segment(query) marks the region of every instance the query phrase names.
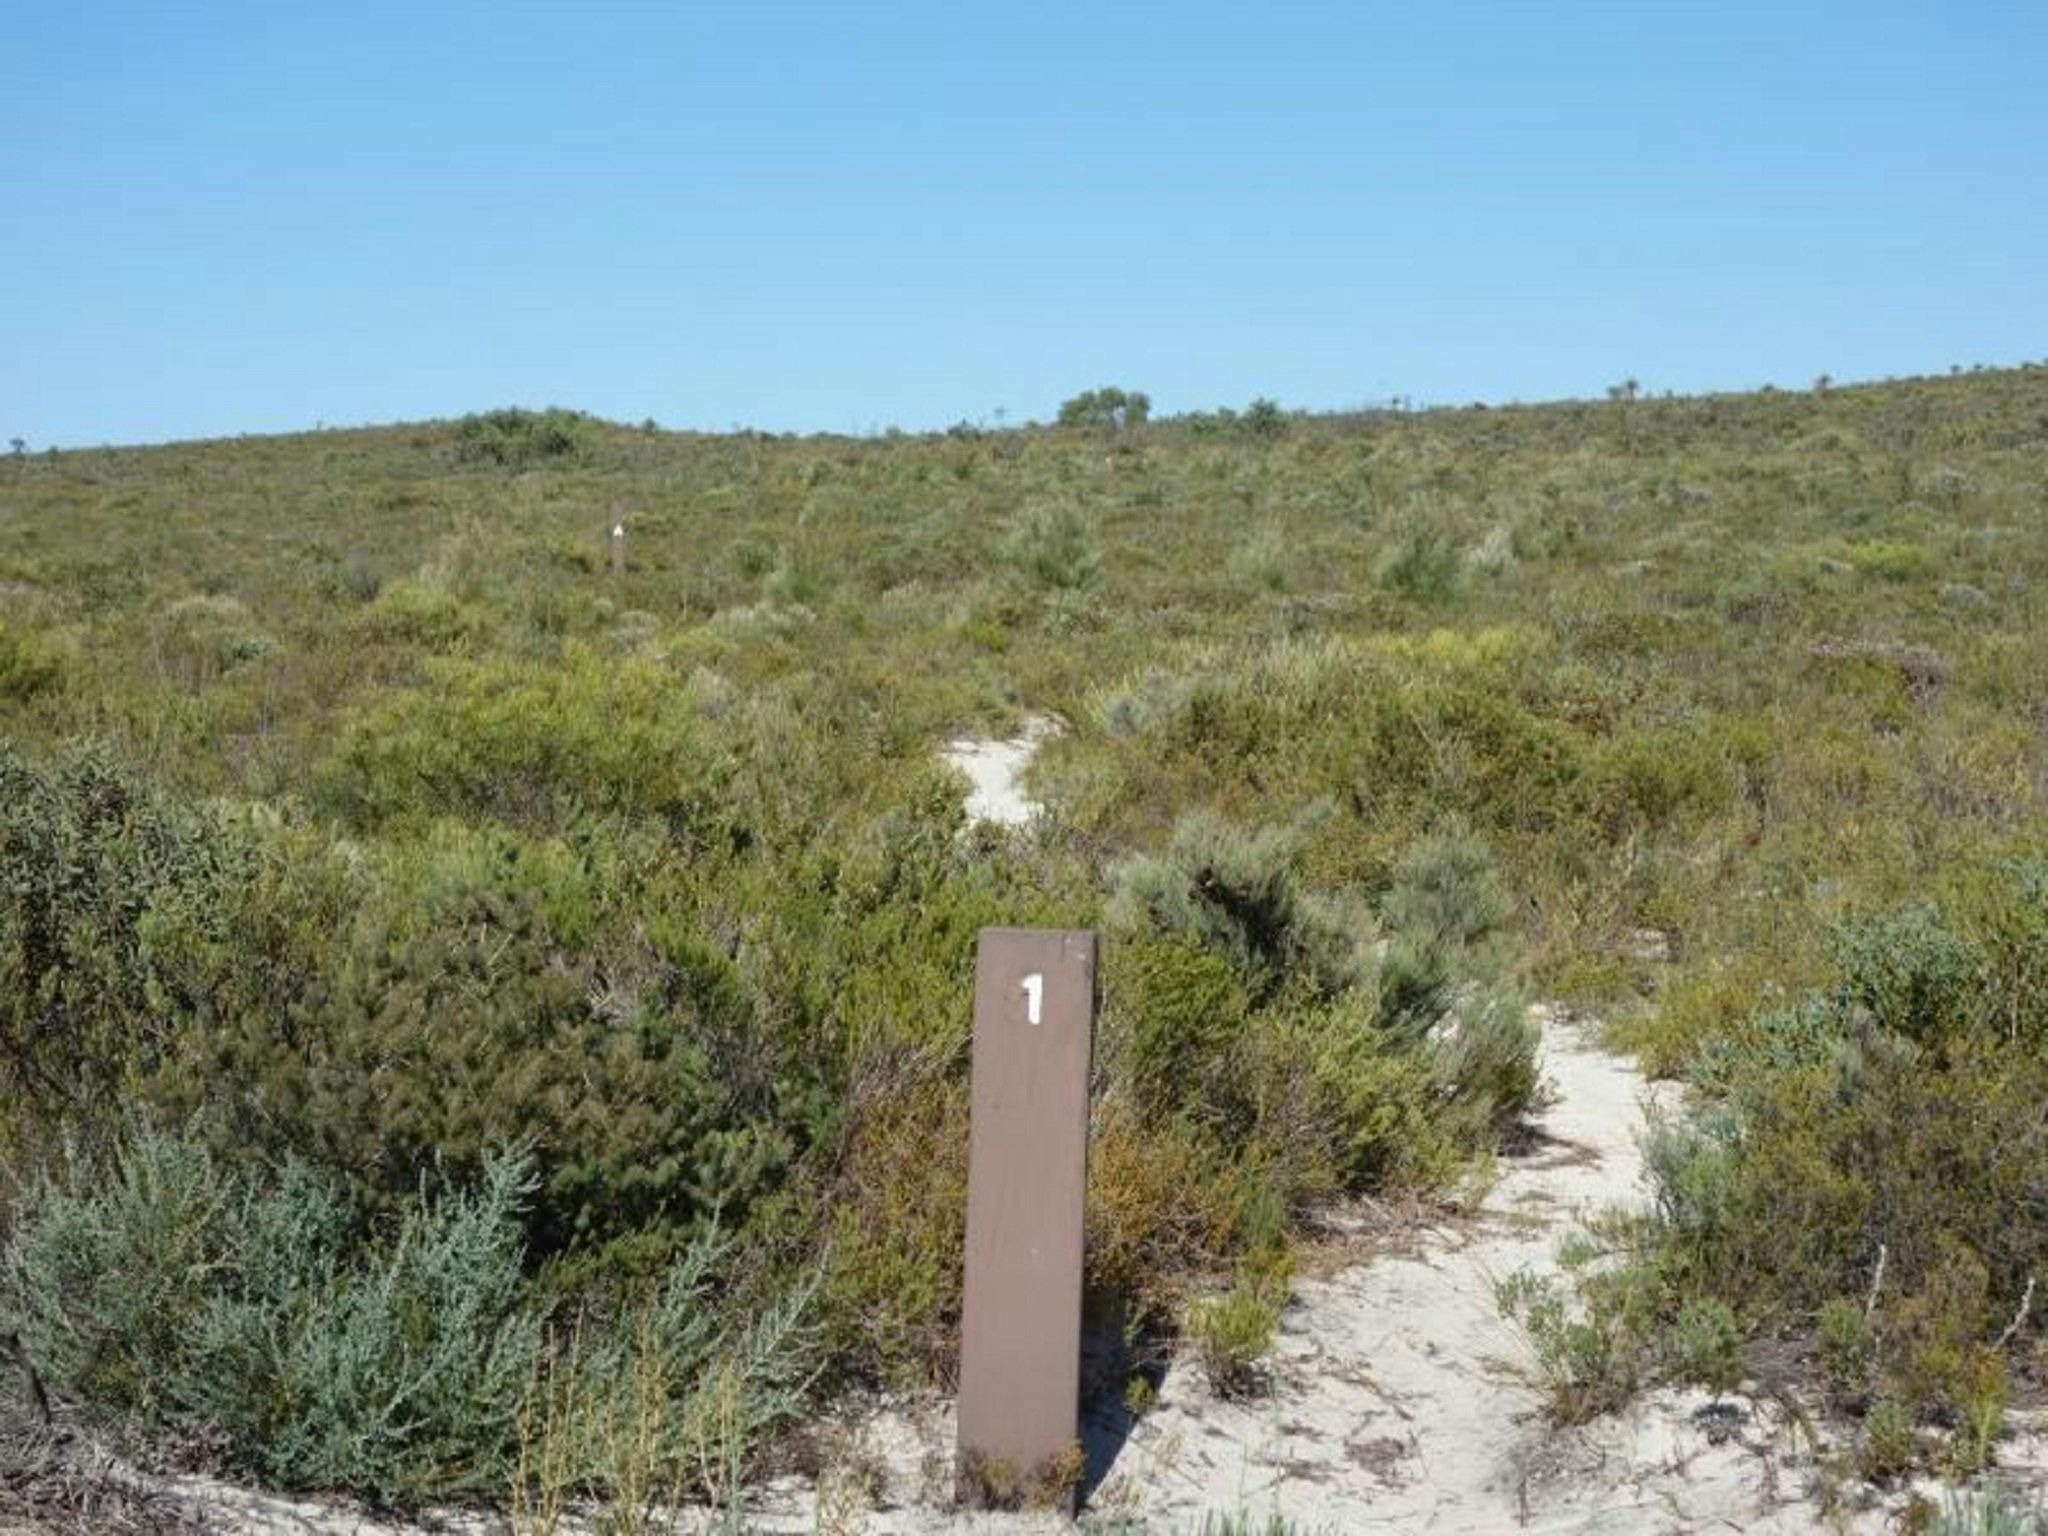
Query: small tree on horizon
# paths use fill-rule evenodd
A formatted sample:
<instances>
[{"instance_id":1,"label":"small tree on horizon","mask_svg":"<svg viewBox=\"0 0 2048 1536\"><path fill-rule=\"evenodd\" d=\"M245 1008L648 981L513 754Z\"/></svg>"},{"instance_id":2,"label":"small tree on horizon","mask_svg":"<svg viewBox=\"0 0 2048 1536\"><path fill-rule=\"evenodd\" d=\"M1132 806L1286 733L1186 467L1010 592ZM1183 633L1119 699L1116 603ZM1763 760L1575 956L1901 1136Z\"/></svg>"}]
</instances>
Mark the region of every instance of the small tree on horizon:
<instances>
[{"instance_id":1,"label":"small tree on horizon","mask_svg":"<svg viewBox=\"0 0 2048 1536\"><path fill-rule=\"evenodd\" d=\"M1141 425L1149 418L1149 398L1143 391L1129 391L1113 386L1104 386L1072 397L1061 404L1057 420L1060 426L1094 428L1114 432Z\"/></svg>"},{"instance_id":2,"label":"small tree on horizon","mask_svg":"<svg viewBox=\"0 0 2048 1536\"><path fill-rule=\"evenodd\" d=\"M1286 430L1287 422L1286 415L1278 403L1270 397L1260 396L1248 405L1241 419L1246 430L1256 437L1267 438L1277 437Z\"/></svg>"}]
</instances>

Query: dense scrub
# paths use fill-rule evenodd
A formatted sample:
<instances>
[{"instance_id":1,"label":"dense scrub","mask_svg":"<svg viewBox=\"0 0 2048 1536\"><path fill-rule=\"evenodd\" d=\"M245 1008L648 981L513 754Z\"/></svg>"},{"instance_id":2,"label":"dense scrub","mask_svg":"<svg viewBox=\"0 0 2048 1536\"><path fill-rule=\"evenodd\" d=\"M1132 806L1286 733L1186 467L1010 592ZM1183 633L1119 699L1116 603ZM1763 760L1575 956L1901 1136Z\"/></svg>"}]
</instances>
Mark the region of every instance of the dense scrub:
<instances>
[{"instance_id":1,"label":"dense scrub","mask_svg":"<svg viewBox=\"0 0 2048 1536\"><path fill-rule=\"evenodd\" d=\"M207 1425L255 1473L406 1498L498 1487L730 1485L747 1447L634 1440L627 1405L576 1385L593 1350L652 1404L723 1382L723 1422L762 1426L796 1388L946 1380L958 1298L972 935L989 922L1100 925L1108 933L1092 1137L1088 1278L1099 1317L1167 1322L1197 1283L1224 1293L1187 1316L1220 1381L1246 1383L1301 1213L1350 1190L1444 1191L1537 1092L1522 1001L1535 988L1603 1008L1656 1068L1691 1074L1718 1107L1660 1153L1669 1204L1646 1281L1603 1302L1641 1328L1602 1358L1682 1358L1706 1374L1761 1333L1820 1328L1885 1252L1887 1289L1964 1363L2022 1312L2000 1358L2031 1348L2038 1031L2048 668L2048 376L2024 372L1793 395L1314 419L1281 412L867 441L661 434L555 412L296 438L30 457L0 467L0 1314L63 1400L165 1427ZM444 1428L379 1440L374 1394L351 1401L353 1460L308 1441L302 1384L325 1348L280 1279L242 1262L263 1222L293 1223L308 1295L394 1294L461 1216L489 1300L425 1291L408 1316L488 1304L524 1363L447 1391ZM1026 834L969 827L935 743L1032 709L1067 723L1033 773L1049 814ZM203 1275L163 1275L221 1351L120 1324L130 1300L56 1278L154 1240L138 1189L175 1186ZM437 1368L432 1328L398 1332L365 1380ZM1888 1335L1868 1344L1874 1372L1927 1354ZM1927 1301L1936 1273L1961 1273L1967 1295ZM293 1341L263 1362L234 1340Z\"/></svg>"},{"instance_id":2,"label":"dense scrub","mask_svg":"<svg viewBox=\"0 0 2048 1536\"><path fill-rule=\"evenodd\" d=\"M1511 1294L1555 1372L1556 1404L1570 1417L1608 1404L1639 1380L1666 1374L1726 1391L1772 1356L1790 1359L1827 1405L1861 1422L1858 1472L1882 1478L1929 1466L1971 1473L1993 1460L2005 1409L2014 1394L2037 1395L2048 1378L2048 1351L2037 1312L2048 1248L2048 878L2048 862L2005 858L1941 891L1943 899L1853 915L1833 929L1831 979L1701 1040L1688 1067L1700 1099L1687 1121L1658 1125L1647 1147L1656 1207L1645 1220L1607 1223L1619 1263L1589 1266L1580 1279L1577 1315L1556 1294Z\"/></svg>"}]
</instances>

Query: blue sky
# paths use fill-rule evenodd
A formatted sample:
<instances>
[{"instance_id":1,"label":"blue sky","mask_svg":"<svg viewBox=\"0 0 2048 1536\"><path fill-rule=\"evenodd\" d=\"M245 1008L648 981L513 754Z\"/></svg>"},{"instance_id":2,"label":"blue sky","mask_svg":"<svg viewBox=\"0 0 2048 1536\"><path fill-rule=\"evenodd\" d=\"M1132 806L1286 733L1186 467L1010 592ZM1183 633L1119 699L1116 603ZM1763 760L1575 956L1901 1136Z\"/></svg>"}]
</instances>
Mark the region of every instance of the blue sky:
<instances>
[{"instance_id":1,"label":"blue sky","mask_svg":"<svg viewBox=\"0 0 2048 1536\"><path fill-rule=\"evenodd\" d=\"M46 446L274 431L553 403L675 426L851 430L1049 416L1063 396L1106 381L1147 389L1167 412L1272 396L1293 407L1338 408L1394 396L1455 403L1594 394L1623 377L1681 391L1881 376L2048 357L2048 4L1866 3L940 6L23 3L0 0L0 433Z\"/></svg>"}]
</instances>

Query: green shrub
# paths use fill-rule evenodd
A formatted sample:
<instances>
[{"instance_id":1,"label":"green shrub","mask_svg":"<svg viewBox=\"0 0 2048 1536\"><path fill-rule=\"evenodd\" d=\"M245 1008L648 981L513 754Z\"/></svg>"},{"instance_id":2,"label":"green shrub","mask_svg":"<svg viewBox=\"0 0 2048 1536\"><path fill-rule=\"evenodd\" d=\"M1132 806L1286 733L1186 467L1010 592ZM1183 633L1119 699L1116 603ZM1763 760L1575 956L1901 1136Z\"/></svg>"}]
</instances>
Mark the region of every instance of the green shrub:
<instances>
[{"instance_id":1,"label":"green shrub","mask_svg":"<svg viewBox=\"0 0 2048 1536\"><path fill-rule=\"evenodd\" d=\"M1444 603L1458 593L1465 562L1458 544L1447 531L1431 522L1417 520L1400 533L1384 551L1375 568L1375 576L1385 589L1418 603L1432 605Z\"/></svg>"},{"instance_id":2,"label":"green shrub","mask_svg":"<svg viewBox=\"0 0 2048 1536\"><path fill-rule=\"evenodd\" d=\"M579 1324L551 1350L521 1404L512 1503L531 1510L579 1490L601 1492L621 1529L647 1529L681 1498L701 1497L733 1509L761 1448L793 1420L814 1378L816 1340L809 1316L819 1280L815 1272L799 1276L750 1315L721 1295L720 1272L734 1253L731 1239L707 1231L680 1253L647 1295L618 1312Z\"/></svg>"},{"instance_id":3,"label":"green shrub","mask_svg":"<svg viewBox=\"0 0 2048 1536\"><path fill-rule=\"evenodd\" d=\"M1953 913L1923 903L1865 916L1841 926L1832 945L1838 972L1831 986L1759 1015L1702 1048L1692 1075L1712 1097L1692 1128L1657 1127L1645 1147L1658 1205L1646 1240L1658 1266L1685 1273L1714 1305L1732 1304L1767 1327L1817 1319L1819 1356L1830 1395L1847 1406L1882 1392L1867 1424L1863 1455L1871 1476L1895 1476L1914 1455L1897 1415L1941 1414L1960 1425L1948 1448L1954 1465L1971 1469L1988 1461L2002 1421L2007 1364L1990 1342L2008 1347L2023 1328L2048 1252L2048 1228L2016 1216L2048 1178L2048 1142L2038 1116L2048 1077L2038 1052L1988 1022L2011 1015L2013 978L2034 975L2048 954L2032 952L2041 924L2015 914L2008 892L2025 888L2024 866L2004 865L1988 879L1965 884L1973 899Z\"/></svg>"},{"instance_id":4,"label":"green shrub","mask_svg":"<svg viewBox=\"0 0 2048 1536\"><path fill-rule=\"evenodd\" d=\"M1296 1142L1308 1149L1296 1161L1313 1167L1315 1157L1327 1156L1342 1188L1381 1189L1394 1185L1429 1191L1449 1184L1495 1118L1494 1081L1480 1059L1487 1054L1475 1037L1466 1037L1471 1056L1463 1067L1445 1053L1405 1049L1378 1024L1367 999L1299 1013L1294 1022L1294 1056L1307 1063L1307 1073L1271 1074L1262 1100L1268 1107L1264 1135L1284 1146L1277 1125L1297 1127Z\"/></svg>"},{"instance_id":5,"label":"green shrub","mask_svg":"<svg viewBox=\"0 0 2048 1536\"><path fill-rule=\"evenodd\" d=\"M23 703L61 687L67 666L63 652L41 634L0 622L0 702Z\"/></svg>"},{"instance_id":6,"label":"green shrub","mask_svg":"<svg viewBox=\"0 0 2048 1536\"><path fill-rule=\"evenodd\" d=\"M621 811L665 817L685 838L725 838L727 755L694 708L690 694L650 662L606 657L578 648L555 667L450 661L435 664L424 687L394 694L345 721L315 780L323 802L359 825L421 821L453 813L535 822L584 811Z\"/></svg>"},{"instance_id":7,"label":"green shrub","mask_svg":"<svg viewBox=\"0 0 2048 1536\"><path fill-rule=\"evenodd\" d=\"M1198 1520L1185 1527L1186 1536L1305 1536L1304 1528L1278 1511L1270 1511L1263 1519L1243 1510L1228 1512L1206 1511Z\"/></svg>"},{"instance_id":8,"label":"green shrub","mask_svg":"<svg viewBox=\"0 0 2048 1536\"><path fill-rule=\"evenodd\" d=\"M2030 857L2000 860L1966 886L1955 902L1970 933L1971 953L1961 958L1963 970L1979 964L1983 981L1982 1016L1985 1024L2013 1042L2048 1040L2048 859Z\"/></svg>"},{"instance_id":9,"label":"green shrub","mask_svg":"<svg viewBox=\"0 0 2048 1536\"><path fill-rule=\"evenodd\" d=\"M379 596L384 586L384 579L363 549L353 549L343 558L330 579L330 590L339 598L356 603L368 603Z\"/></svg>"},{"instance_id":10,"label":"green shrub","mask_svg":"<svg viewBox=\"0 0 2048 1536\"><path fill-rule=\"evenodd\" d=\"M1260 531L1238 545L1231 553L1226 568L1233 581L1254 589L1276 593L1285 591L1289 583L1291 555L1284 536L1276 529L1269 528Z\"/></svg>"},{"instance_id":11,"label":"green shrub","mask_svg":"<svg viewBox=\"0 0 2048 1536\"><path fill-rule=\"evenodd\" d=\"M1224 1295L1201 1299L1190 1306L1185 1324L1211 1388L1221 1396L1236 1397L1256 1392L1262 1381L1261 1364L1271 1347L1279 1322L1279 1307L1257 1286L1241 1282Z\"/></svg>"},{"instance_id":12,"label":"green shrub","mask_svg":"<svg viewBox=\"0 0 2048 1536\"><path fill-rule=\"evenodd\" d=\"M1008 543L1010 558L1021 573L1034 585L1058 592L1074 592L1091 586L1101 574L1101 552L1090 519L1070 502L1035 505L1013 524Z\"/></svg>"},{"instance_id":13,"label":"green shrub","mask_svg":"<svg viewBox=\"0 0 2048 1536\"><path fill-rule=\"evenodd\" d=\"M386 638L436 649L450 648L483 632L486 617L477 607L465 602L439 573L427 572L399 579L382 588L363 611L361 621L366 630Z\"/></svg>"},{"instance_id":14,"label":"green shrub","mask_svg":"<svg viewBox=\"0 0 2048 1536\"><path fill-rule=\"evenodd\" d=\"M1164 856L1140 856L1122 865L1106 915L1113 925L1132 931L1184 937L1204 945L1229 960L1254 989L1254 997L1267 998L1290 980L1299 979L1326 996L1357 984L1367 973L1362 915L1303 890L1295 872L1295 861L1309 834L1309 824L1243 830L1208 812L1196 811L1180 818Z\"/></svg>"},{"instance_id":15,"label":"green shrub","mask_svg":"<svg viewBox=\"0 0 2048 1536\"><path fill-rule=\"evenodd\" d=\"M1876 1346L1875 1332L1863 1301L1844 1297L1823 1301L1817 1315L1818 1342L1826 1383L1833 1395L1844 1402L1856 1402L1869 1390L1873 1377Z\"/></svg>"},{"instance_id":16,"label":"green shrub","mask_svg":"<svg viewBox=\"0 0 2048 1536\"><path fill-rule=\"evenodd\" d=\"M273 1182L231 1175L197 1144L145 1134L119 1155L104 1182L85 1179L32 1191L0 1260L0 1307L51 1384L156 1425L194 1421L215 1427L266 1480L284 1487L342 1487L394 1500L478 1492L497 1484L519 1401L542 1348L540 1320L523 1299L519 1208L530 1179L522 1157L491 1160L476 1191L423 1198L386 1243L351 1253L349 1211L333 1189L303 1167L289 1167Z\"/></svg>"},{"instance_id":17,"label":"green shrub","mask_svg":"<svg viewBox=\"0 0 2048 1536\"><path fill-rule=\"evenodd\" d=\"M1888 1399L1877 1402L1866 1415L1857 1449L1857 1469L1862 1476L1873 1482L1888 1482L1912 1470L1920 1458L1919 1439L1912 1415L1903 1405Z\"/></svg>"},{"instance_id":18,"label":"green shrub","mask_svg":"<svg viewBox=\"0 0 2048 1536\"><path fill-rule=\"evenodd\" d=\"M531 464L575 459L588 451L591 424L588 416L554 407L540 412L516 408L506 408L464 417L456 426L454 436L457 461L520 469Z\"/></svg>"},{"instance_id":19,"label":"green shrub","mask_svg":"<svg viewBox=\"0 0 2048 1536\"><path fill-rule=\"evenodd\" d=\"M1680 1379L1695 1383L1718 1397L1732 1391L1743 1377L1741 1334L1732 1310L1718 1298L1687 1298L1676 1316L1671 1335L1672 1367Z\"/></svg>"},{"instance_id":20,"label":"green shrub","mask_svg":"<svg viewBox=\"0 0 2048 1536\"><path fill-rule=\"evenodd\" d=\"M223 818L165 801L119 768L104 745L84 743L44 769L0 740L0 1089L0 1102L26 1109L28 1130L38 1125L95 1141L117 1124L136 1076L148 1074L168 1047L177 1014L202 1002L190 961L232 942L234 894L244 888L253 864L248 839Z\"/></svg>"},{"instance_id":21,"label":"green shrub","mask_svg":"<svg viewBox=\"0 0 2048 1536\"><path fill-rule=\"evenodd\" d=\"M197 1031L153 1083L153 1098L179 1113L204 1113L227 1143L298 1153L347 1174L362 1199L401 1200L436 1163L473 1169L494 1143L532 1135L539 1178L529 1229L541 1249L686 1230L705 1212L737 1212L780 1180L799 1146L810 1070L793 1049L755 1028L750 997L735 964L697 933L679 893L628 861L592 863L564 844L445 827L392 853L355 891L355 911L332 912L324 889L287 884L274 893L289 931L279 940L302 972ZM637 931L603 913L607 881L622 906L637 906Z\"/></svg>"},{"instance_id":22,"label":"green shrub","mask_svg":"<svg viewBox=\"0 0 2048 1536\"><path fill-rule=\"evenodd\" d=\"M756 1023L794 998L763 996L699 927L693 893L655 838L583 845L442 825L376 853L328 850L317 836L179 807L147 791L91 750L43 771L0 749L0 1080L28 1114L0 1132L100 1139L138 1107L198 1121L220 1152L298 1154L349 1180L351 1199L402 1202L435 1165L474 1170L491 1145L533 1134L540 1180L529 1222L541 1247L688 1230L702 1212L739 1209L779 1181L816 1124L819 1053Z\"/></svg>"},{"instance_id":23,"label":"green shrub","mask_svg":"<svg viewBox=\"0 0 2048 1536\"><path fill-rule=\"evenodd\" d=\"M1254 398L1239 418L1243 430L1255 439L1270 440L1285 434L1289 419L1277 402L1267 396Z\"/></svg>"},{"instance_id":24,"label":"green shrub","mask_svg":"<svg viewBox=\"0 0 2048 1536\"><path fill-rule=\"evenodd\" d=\"M963 1085L932 1074L895 1082L868 1112L848 1119L847 1147L817 1203L828 1246L817 1312L824 1351L844 1376L903 1386L924 1386L937 1365L952 1359L956 1341L948 1322L958 1317L966 1199L967 1098ZM1089 1263L1100 1268L1103 1255L1092 1243ZM1100 1153L1091 1158L1090 1179L1096 1178Z\"/></svg>"},{"instance_id":25,"label":"green shrub","mask_svg":"<svg viewBox=\"0 0 2048 1536\"><path fill-rule=\"evenodd\" d=\"M1850 544L1845 551L1847 560L1857 571L1892 581L1906 581L1925 574L1931 563L1927 551L1916 545L1886 540L1869 540Z\"/></svg>"},{"instance_id":26,"label":"green shrub","mask_svg":"<svg viewBox=\"0 0 2048 1536\"><path fill-rule=\"evenodd\" d=\"M1378 832L1380 862L1434 823L1459 815L1476 829L1539 832L1567 823L1577 810L1585 749L1539 700L1533 706L1516 685L1519 634L1481 631L1477 636L1449 632L1402 644L1323 638L1288 640L1250 650L1203 654L1176 672L1144 671L1101 703L1117 742L1124 792L1161 819L1178 814L1190 800L1223 803L1233 797L1294 808L1326 799L1337 814L1318 828L1316 851L1356 877L1366 827Z\"/></svg>"},{"instance_id":27,"label":"green shrub","mask_svg":"<svg viewBox=\"0 0 2048 1536\"><path fill-rule=\"evenodd\" d=\"M1496 1302L1502 1315L1521 1329L1529 1349L1531 1377L1543 1395L1548 1413L1557 1424L1579 1424L1626 1404L1644 1377L1647 1347L1656 1323L1656 1292L1648 1270L1632 1265L1580 1275L1576 1289L1559 1278L1520 1270L1496 1286Z\"/></svg>"},{"instance_id":28,"label":"green shrub","mask_svg":"<svg viewBox=\"0 0 2048 1536\"><path fill-rule=\"evenodd\" d=\"M1675 1077L1686 1071L1704 1071L1702 1065L1740 1033L1754 1011L1763 982L1753 969L1733 967L1717 957L1679 968L1670 977L1657 998L1615 1021L1608 1034L1609 1044L1634 1054L1641 1069L1651 1077Z\"/></svg>"},{"instance_id":29,"label":"green shrub","mask_svg":"<svg viewBox=\"0 0 2048 1536\"><path fill-rule=\"evenodd\" d=\"M1909 1292L1948 1258L1954 1242L1987 1263L1994 1307L2015 1307L2028 1279L2048 1257L2048 1234L2004 1218L2032 1179L2048 1173L2048 1150L2029 1137L2014 1145L2004 1128L2026 1124L2048 1081L2038 1063L1995 1052L1974 1052L1945 1068L1899 1053L1850 1052L1836 1064L1790 1069L1744 1088L1740 1132L1724 1175L1734 1191L1729 1201L1692 1236L1707 1248L1715 1274L1788 1308L1808 1309L1864 1283L1880 1249L1889 1255L1888 1279Z\"/></svg>"},{"instance_id":30,"label":"green shrub","mask_svg":"<svg viewBox=\"0 0 2048 1536\"><path fill-rule=\"evenodd\" d=\"M1962 1351L1951 1381L1948 1401L1958 1420L1949 1444L1950 1469L1965 1476L1981 1472L1994 1462L1998 1442L2004 1430L2011 1385L2005 1360L1991 1345L1979 1344Z\"/></svg>"},{"instance_id":31,"label":"green shrub","mask_svg":"<svg viewBox=\"0 0 2048 1536\"><path fill-rule=\"evenodd\" d=\"M1178 1104L1216 1097L1211 1075L1226 1064L1251 1012L1251 993L1229 958L1188 933L1156 940L1136 933L1109 946L1105 963L1103 1036L1105 1055L1116 1061L1141 1095L1155 1104Z\"/></svg>"},{"instance_id":32,"label":"green shrub","mask_svg":"<svg viewBox=\"0 0 2048 1536\"><path fill-rule=\"evenodd\" d=\"M172 677L186 686L199 687L211 682L239 666L270 654L278 648L275 639L255 625L246 607L239 599L224 595L203 595L185 598L168 606L161 618L158 640L161 655Z\"/></svg>"},{"instance_id":33,"label":"green shrub","mask_svg":"<svg viewBox=\"0 0 2048 1536\"><path fill-rule=\"evenodd\" d=\"M1696 820L1725 811L1733 800L1735 778L1717 743L1692 730L1665 730L1630 734L1608 745L1592 770L1598 781L1592 791L1600 803L1596 814L1617 830L1635 827L1663 827L1683 819Z\"/></svg>"}]
</instances>

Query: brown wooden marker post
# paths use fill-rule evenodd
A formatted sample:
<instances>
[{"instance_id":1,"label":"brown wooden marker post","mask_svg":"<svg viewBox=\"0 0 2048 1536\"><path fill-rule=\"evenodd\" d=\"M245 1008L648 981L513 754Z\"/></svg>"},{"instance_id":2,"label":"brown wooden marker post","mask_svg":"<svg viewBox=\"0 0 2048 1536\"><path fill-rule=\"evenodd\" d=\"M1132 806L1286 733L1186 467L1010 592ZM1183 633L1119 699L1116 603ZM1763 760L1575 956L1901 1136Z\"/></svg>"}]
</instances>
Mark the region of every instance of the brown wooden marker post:
<instances>
[{"instance_id":1,"label":"brown wooden marker post","mask_svg":"<svg viewBox=\"0 0 2048 1536\"><path fill-rule=\"evenodd\" d=\"M1065 1463L1077 1441L1089 1079L1096 1000L1097 939L1094 932L989 928L979 934L973 1037L969 1178L958 1435L962 1495L973 1498L991 1484L1012 1482L1023 1492L1043 1483L1052 1463Z\"/></svg>"},{"instance_id":2,"label":"brown wooden marker post","mask_svg":"<svg viewBox=\"0 0 2048 1536\"><path fill-rule=\"evenodd\" d=\"M615 578L624 575L626 561L625 544L624 508L622 503L613 503L613 523L609 535L611 569Z\"/></svg>"}]
</instances>

